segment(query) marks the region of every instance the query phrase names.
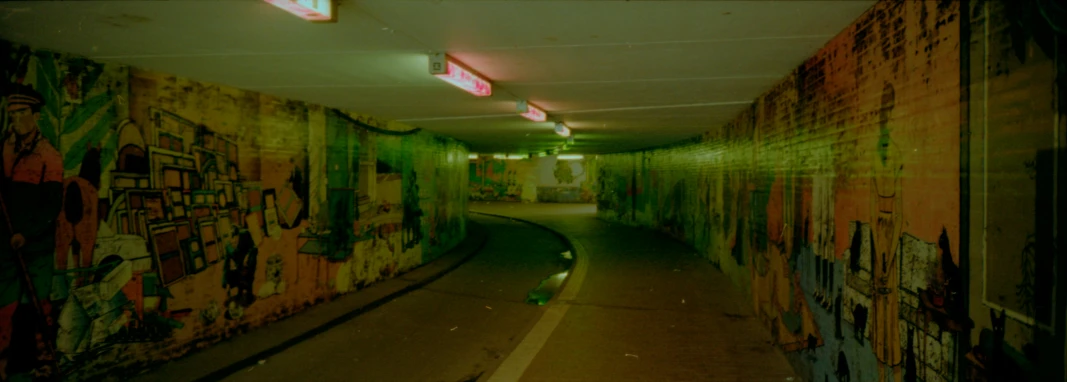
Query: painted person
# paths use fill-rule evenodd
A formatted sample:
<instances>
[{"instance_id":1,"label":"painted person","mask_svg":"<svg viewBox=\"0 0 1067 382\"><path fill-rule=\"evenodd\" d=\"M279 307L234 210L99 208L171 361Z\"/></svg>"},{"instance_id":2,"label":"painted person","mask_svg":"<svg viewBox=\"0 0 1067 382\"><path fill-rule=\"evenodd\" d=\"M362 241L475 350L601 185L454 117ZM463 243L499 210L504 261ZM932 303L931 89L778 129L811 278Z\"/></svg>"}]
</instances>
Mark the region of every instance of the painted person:
<instances>
[{"instance_id":1,"label":"painted person","mask_svg":"<svg viewBox=\"0 0 1067 382\"><path fill-rule=\"evenodd\" d=\"M256 300L253 291L254 279L258 255L258 249L250 231L242 229L235 225L229 240L225 245L226 257L224 264L223 287L227 289L228 296L226 317L230 319L239 319L243 314L243 308L250 306Z\"/></svg>"},{"instance_id":2,"label":"painted person","mask_svg":"<svg viewBox=\"0 0 1067 382\"><path fill-rule=\"evenodd\" d=\"M875 152L876 157L872 165L871 202L872 237L875 251L872 266L873 294L871 308L871 341L876 357L882 365L879 369L879 381L901 380L901 353L899 319L899 260L897 256L903 221L902 213L901 184L902 163L901 152L890 137L891 130L889 124L895 103L895 92L893 86L887 82L883 89L880 113L880 133Z\"/></svg>"},{"instance_id":3,"label":"painted person","mask_svg":"<svg viewBox=\"0 0 1067 382\"><path fill-rule=\"evenodd\" d=\"M0 140L0 172L0 195L2 199L0 218L0 380L6 380L9 374L27 372L37 367L36 358L42 352L53 333L42 333L40 324L44 323L48 332L52 329L50 297L54 273L56 221L62 205L62 185L63 167L61 155L42 134L37 123L42 108L45 104L43 97L30 86L14 84L8 94L6 110L8 125Z\"/></svg>"}]
</instances>

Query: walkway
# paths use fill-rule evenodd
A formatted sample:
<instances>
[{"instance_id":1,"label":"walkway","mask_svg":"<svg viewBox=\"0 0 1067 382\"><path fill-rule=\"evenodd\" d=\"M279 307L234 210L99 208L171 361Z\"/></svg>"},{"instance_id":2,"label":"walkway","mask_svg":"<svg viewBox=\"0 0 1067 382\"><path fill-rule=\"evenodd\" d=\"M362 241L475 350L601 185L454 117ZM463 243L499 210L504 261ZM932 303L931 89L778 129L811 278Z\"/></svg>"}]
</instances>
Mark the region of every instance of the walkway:
<instances>
[{"instance_id":1,"label":"walkway","mask_svg":"<svg viewBox=\"0 0 1067 382\"><path fill-rule=\"evenodd\" d=\"M769 333L753 318L749 305L721 273L682 244L658 233L595 220L595 207L587 205L484 203L472 203L470 210L526 219L565 233L585 250L588 269L577 295L551 335L529 363L520 381L788 381L795 376L784 356L771 345Z\"/></svg>"}]
</instances>

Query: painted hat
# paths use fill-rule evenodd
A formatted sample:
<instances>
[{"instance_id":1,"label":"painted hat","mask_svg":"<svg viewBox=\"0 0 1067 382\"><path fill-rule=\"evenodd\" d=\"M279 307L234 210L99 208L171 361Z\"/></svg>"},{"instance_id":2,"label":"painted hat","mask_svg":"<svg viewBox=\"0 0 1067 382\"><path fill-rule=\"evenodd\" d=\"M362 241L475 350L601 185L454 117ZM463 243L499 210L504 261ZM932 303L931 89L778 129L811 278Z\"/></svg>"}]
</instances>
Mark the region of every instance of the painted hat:
<instances>
[{"instance_id":1,"label":"painted hat","mask_svg":"<svg viewBox=\"0 0 1067 382\"><path fill-rule=\"evenodd\" d=\"M44 97L31 86L23 84L11 84L11 85L7 94L7 101L9 105L44 105Z\"/></svg>"}]
</instances>

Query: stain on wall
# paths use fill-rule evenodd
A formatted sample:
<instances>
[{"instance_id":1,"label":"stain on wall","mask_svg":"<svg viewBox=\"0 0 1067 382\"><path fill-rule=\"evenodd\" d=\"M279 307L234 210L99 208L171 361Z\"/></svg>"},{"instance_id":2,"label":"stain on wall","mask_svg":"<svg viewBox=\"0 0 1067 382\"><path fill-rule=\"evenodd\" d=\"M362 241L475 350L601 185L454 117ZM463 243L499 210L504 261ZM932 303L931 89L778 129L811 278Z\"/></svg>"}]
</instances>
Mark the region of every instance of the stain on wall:
<instances>
[{"instance_id":1,"label":"stain on wall","mask_svg":"<svg viewBox=\"0 0 1067 382\"><path fill-rule=\"evenodd\" d=\"M410 127L323 107L3 42L0 49L5 84L2 149L0 251L0 380L41 379L63 375L75 379L137 372L140 367L175 357L405 271L440 256L465 237L467 190L464 183L467 148L457 141L425 133L401 134Z\"/></svg>"},{"instance_id":2,"label":"stain on wall","mask_svg":"<svg viewBox=\"0 0 1067 382\"><path fill-rule=\"evenodd\" d=\"M1052 187L1062 176L1067 134L1063 90L1067 76L1064 37L1051 30L1034 3L929 1L881 1L724 127L711 130L695 142L665 148L597 157L596 174L598 214L602 219L661 230L695 247L751 297L751 307L807 381L908 381L1007 380L1062 380L1065 341L1064 296L1065 282L1056 280L1055 247L1063 248L1063 187Z\"/></svg>"},{"instance_id":3,"label":"stain on wall","mask_svg":"<svg viewBox=\"0 0 1067 382\"><path fill-rule=\"evenodd\" d=\"M511 201L557 203L592 203L595 199L595 185L593 181L596 162L592 158L570 159L560 159L557 155L543 157L520 159L502 159L491 156L480 156L475 159L470 159L469 170L471 200L480 201Z\"/></svg>"}]
</instances>

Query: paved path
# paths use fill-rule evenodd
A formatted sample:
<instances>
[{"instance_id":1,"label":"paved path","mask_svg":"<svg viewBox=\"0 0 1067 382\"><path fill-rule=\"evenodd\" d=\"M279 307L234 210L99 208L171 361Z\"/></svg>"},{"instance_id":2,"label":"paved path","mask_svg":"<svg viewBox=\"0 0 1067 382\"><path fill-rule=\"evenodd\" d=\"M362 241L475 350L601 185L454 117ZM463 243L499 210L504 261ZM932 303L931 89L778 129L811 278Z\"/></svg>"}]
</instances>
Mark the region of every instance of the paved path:
<instances>
[{"instance_id":1,"label":"paved path","mask_svg":"<svg viewBox=\"0 0 1067 382\"><path fill-rule=\"evenodd\" d=\"M471 210L526 219L565 233L584 248L588 268L574 301L565 302L567 311L523 372L522 381L786 381L795 376L785 357L771 345L769 333L753 317L748 303L721 273L682 244L658 233L595 220L595 207L588 205L491 203L471 203Z\"/></svg>"}]
</instances>

